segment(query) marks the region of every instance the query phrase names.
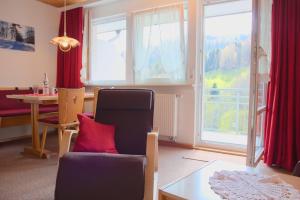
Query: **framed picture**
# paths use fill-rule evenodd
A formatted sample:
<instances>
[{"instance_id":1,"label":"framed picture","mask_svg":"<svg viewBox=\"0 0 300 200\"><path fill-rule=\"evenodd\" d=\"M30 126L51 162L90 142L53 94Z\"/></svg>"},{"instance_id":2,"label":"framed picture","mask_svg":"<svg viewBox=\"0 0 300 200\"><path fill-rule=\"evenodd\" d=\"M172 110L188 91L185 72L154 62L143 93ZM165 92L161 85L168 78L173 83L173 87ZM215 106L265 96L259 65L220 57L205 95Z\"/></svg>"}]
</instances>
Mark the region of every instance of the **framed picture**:
<instances>
[{"instance_id":1,"label":"framed picture","mask_svg":"<svg viewBox=\"0 0 300 200\"><path fill-rule=\"evenodd\" d=\"M31 51L31 52L35 51L35 32L33 27L21 25L20 24L8 22L0 20L0 48L1 48L24 51Z\"/></svg>"}]
</instances>

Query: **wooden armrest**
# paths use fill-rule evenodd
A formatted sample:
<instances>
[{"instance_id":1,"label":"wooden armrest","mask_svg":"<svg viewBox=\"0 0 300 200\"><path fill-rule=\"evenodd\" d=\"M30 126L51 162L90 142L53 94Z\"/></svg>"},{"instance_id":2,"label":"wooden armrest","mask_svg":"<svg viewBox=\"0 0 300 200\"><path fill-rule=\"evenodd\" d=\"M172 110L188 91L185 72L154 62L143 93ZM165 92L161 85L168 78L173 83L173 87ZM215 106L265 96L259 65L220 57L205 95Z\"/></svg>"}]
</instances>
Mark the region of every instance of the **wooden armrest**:
<instances>
[{"instance_id":1,"label":"wooden armrest","mask_svg":"<svg viewBox=\"0 0 300 200\"><path fill-rule=\"evenodd\" d=\"M149 156L150 161L151 160L153 159L154 161L155 171L158 171L158 131L151 131L153 132L149 132L147 138L147 148L146 152L147 160ZM148 148L149 146L149 150ZM154 160L153 158L154 156Z\"/></svg>"},{"instance_id":2,"label":"wooden armrest","mask_svg":"<svg viewBox=\"0 0 300 200\"><path fill-rule=\"evenodd\" d=\"M148 133L147 138L147 145L146 149L147 163L145 171L145 185L144 200L151 200L156 199L157 189L157 181L158 161L158 132L152 132Z\"/></svg>"},{"instance_id":3,"label":"wooden armrest","mask_svg":"<svg viewBox=\"0 0 300 200\"><path fill-rule=\"evenodd\" d=\"M73 134L77 134L80 132L76 130L64 130L62 137L62 139L59 151L59 158L63 156L65 153L69 152L71 140Z\"/></svg>"}]
</instances>

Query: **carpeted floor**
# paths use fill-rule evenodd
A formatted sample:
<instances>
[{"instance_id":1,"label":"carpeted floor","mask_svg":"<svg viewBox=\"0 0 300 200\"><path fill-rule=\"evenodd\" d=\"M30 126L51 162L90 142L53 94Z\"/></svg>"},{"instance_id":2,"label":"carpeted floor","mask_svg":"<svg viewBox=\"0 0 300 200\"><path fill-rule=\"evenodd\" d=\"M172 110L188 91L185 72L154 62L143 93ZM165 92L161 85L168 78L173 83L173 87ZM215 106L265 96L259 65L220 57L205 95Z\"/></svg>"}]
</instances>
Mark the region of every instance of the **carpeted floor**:
<instances>
[{"instance_id":1,"label":"carpeted floor","mask_svg":"<svg viewBox=\"0 0 300 200\"><path fill-rule=\"evenodd\" d=\"M12 143L0 144L0 200L53 200L56 176L58 164L57 159L57 154L55 153L48 160L21 154L25 145L30 147L31 141L30 139ZM196 150L177 148L173 147L159 146L159 159L158 182L158 186L161 187L191 173L200 168L208 162L218 159L238 164L245 164L245 157L236 156L218 153ZM283 171L271 168L268 167L261 162L258 166L258 168L261 173L270 175L275 174L279 175L282 179L291 184L295 182L290 175ZM46 148L53 152L57 151L57 138L56 134L49 134ZM300 185L296 188L300 189Z\"/></svg>"},{"instance_id":2,"label":"carpeted floor","mask_svg":"<svg viewBox=\"0 0 300 200\"><path fill-rule=\"evenodd\" d=\"M31 144L31 140L25 140L17 142L0 144L0 200L54 200L54 192L57 169L57 156L56 152L49 160L28 156L25 156L19 153L23 151L24 146L28 146ZM159 146L159 161L158 182L159 188L191 173L200 168L208 162L216 159L243 165L245 162L245 157L236 156L218 153L196 150L177 148L173 147ZM260 173L271 175L277 175L288 183L293 184L296 188L300 190L300 185L297 177L293 177L284 171L277 169L268 167L262 161L257 167ZM53 152L57 151L57 136L53 134L48 137L46 148Z\"/></svg>"},{"instance_id":3,"label":"carpeted floor","mask_svg":"<svg viewBox=\"0 0 300 200\"><path fill-rule=\"evenodd\" d=\"M31 144L31 140L25 140L23 141L5 144L0 144L0 200L52 200L54 195L55 182L57 170L57 154L55 154L48 160L32 157L27 155L25 156L20 153L24 147ZM162 186L189 174L202 166L206 163L204 160L213 160L215 157L209 158L199 151L159 146L159 186ZM47 141L47 148L55 152L57 148L57 140L56 135L50 135ZM203 161L192 160L182 158L195 154Z\"/></svg>"},{"instance_id":4,"label":"carpeted floor","mask_svg":"<svg viewBox=\"0 0 300 200\"><path fill-rule=\"evenodd\" d=\"M25 156L20 153L23 150L24 146L28 146L31 144L31 140L25 140L21 142L16 142L0 146L0 200L46 200L53 199L53 194L55 183L55 178L57 170L57 156L55 155L47 160L29 156ZM51 144L55 144L56 138L50 136L49 141L50 145L47 147L55 151L57 146Z\"/></svg>"}]
</instances>

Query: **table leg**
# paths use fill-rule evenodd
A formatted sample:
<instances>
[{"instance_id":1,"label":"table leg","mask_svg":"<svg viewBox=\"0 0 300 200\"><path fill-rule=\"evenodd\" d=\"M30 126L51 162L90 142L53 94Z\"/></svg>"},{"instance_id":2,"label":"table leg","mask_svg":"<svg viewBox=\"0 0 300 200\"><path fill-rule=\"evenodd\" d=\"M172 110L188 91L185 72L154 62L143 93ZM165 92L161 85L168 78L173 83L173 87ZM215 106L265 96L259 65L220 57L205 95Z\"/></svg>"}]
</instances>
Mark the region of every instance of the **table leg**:
<instances>
[{"instance_id":1,"label":"table leg","mask_svg":"<svg viewBox=\"0 0 300 200\"><path fill-rule=\"evenodd\" d=\"M38 125L39 111L39 104L31 104L31 117L32 133L32 145L33 149L38 150L40 150L40 146L39 129Z\"/></svg>"},{"instance_id":2,"label":"table leg","mask_svg":"<svg viewBox=\"0 0 300 200\"><path fill-rule=\"evenodd\" d=\"M42 158L49 158L49 151L44 150L43 154L42 156L40 155L41 151L40 143L39 128L38 124L39 114L39 104L37 103L32 103L31 106L31 117L32 135L32 147L25 147L24 149L24 153L28 154L32 154L37 156L41 156Z\"/></svg>"}]
</instances>

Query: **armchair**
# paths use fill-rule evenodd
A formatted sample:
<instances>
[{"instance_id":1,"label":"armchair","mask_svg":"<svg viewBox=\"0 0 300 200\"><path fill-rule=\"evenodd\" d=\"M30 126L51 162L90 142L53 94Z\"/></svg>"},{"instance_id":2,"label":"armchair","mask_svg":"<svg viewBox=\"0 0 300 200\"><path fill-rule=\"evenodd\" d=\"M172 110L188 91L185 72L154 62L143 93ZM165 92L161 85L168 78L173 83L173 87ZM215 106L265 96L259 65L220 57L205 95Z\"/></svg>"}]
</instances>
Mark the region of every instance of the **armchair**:
<instances>
[{"instance_id":1,"label":"armchair","mask_svg":"<svg viewBox=\"0 0 300 200\"><path fill-rule=\"evenodd\" d=\"M298 161L293 171L293 175L299 177L300 177L300 161Z\"/></svg>"},{"instance_id":2,"label":"armchair","mask_svg":"<svg viewBox=\"0 0 300 200\"><path fill-rule=\"evenodd\" d=\"M64 133L59 154L60 159L55 191L55 200L62 200L69 199L76 200L85 199L94 200L121 200L152 200L156 198L157 186L158 143L158 133L153 131L154 92L150 90L134 89L104 89L99 91L95 119L98 122L115 125L115 141L117 150L121 154L97 153L87 153L69 152L71 137L79 132L72 130L66 130Z\"/></svg>"}]
</instances>

